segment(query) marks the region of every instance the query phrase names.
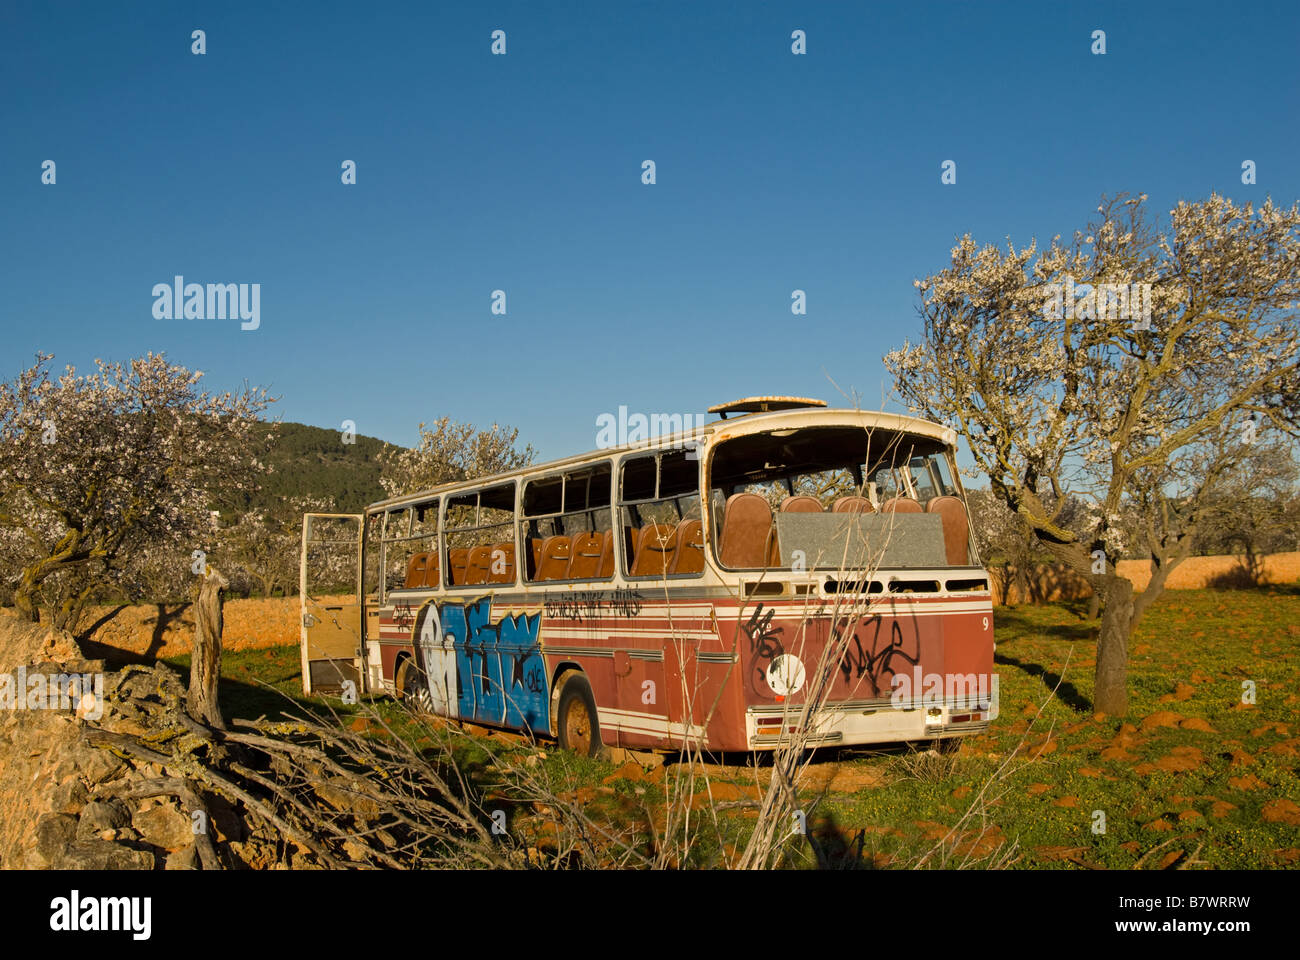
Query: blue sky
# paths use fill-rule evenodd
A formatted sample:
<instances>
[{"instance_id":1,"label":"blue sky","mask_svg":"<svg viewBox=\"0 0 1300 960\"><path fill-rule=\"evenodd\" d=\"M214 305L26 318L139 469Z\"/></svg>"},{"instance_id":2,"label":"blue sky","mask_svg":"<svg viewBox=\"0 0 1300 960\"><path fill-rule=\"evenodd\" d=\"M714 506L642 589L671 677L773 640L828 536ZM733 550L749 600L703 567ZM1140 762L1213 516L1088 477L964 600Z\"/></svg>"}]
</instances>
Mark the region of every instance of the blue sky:
<instances>
[{"instance_id":1,"label":"blue sky","mask_svg":"<svg viewBox=\"0 0 1300 960\"><path fill-rule=\"evenodd\" d=\"M1300 191L1296 42L1300 5L901 3L543 3L199 4L0 4L0 331L0 379L14 376L40 349L80 368L155 351L204 373L208 390L263 384L279 397L274 416L411 443L421 419L510 423L548 459L594 448L598 415L619 410L692 413L746 394L787 393L837 399L831 380L880 406L884 353L919 333L913 279L943 268L956 235L1021 243L1084 227L1103 192L1148 192L1154 212L1219 191L1236 199L1293 203ZM180 274L193 283L261 283L260 329L245 332L236 320L155 320L151 288ZM791 315L791 290L807 291L807 317ZM791 54L791 30L807 31L807 55ZM507 55L490 54L492 30L506 30ZM1257 185L1240 184L1244 159L1257 162ZM357 162L357 185L340 183L342 161ZM1092 30L1106 30L1106 55L1090 53ZM57 184L41 185L41 162L57 162ZM191 30L206 31L206 54L191 54ZM957 184L940 183L941 163L957 162ZM489 312L495 289L506 291L506 316ZM656 184L640 182L645 159L656 162Z\"/></svg>"}]
</instances>

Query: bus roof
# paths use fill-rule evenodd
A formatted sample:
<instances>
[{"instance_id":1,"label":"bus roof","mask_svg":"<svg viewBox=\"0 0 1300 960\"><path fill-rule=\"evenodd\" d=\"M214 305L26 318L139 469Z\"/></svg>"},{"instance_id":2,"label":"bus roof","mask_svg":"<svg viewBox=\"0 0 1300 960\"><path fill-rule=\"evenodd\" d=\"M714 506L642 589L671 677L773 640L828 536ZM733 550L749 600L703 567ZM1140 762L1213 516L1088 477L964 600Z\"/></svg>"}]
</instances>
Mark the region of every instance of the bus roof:
<instances>
[{"instance_id":1,"label":"bus roof","mask_svg":"<svg viewBox=\"0 0 1300 960\"><path fill-rule=\"evenodd\" d=\"M687 441L703 441L706 446L736 437L778 430L789 430L823 426L859 426L867 430L877 429L927 437L950 447L956 446L957 434L952 428L919 418L885 412L848 409L805 408L748 414L739 419L717 420L699 427L685 430L643 441L601 448L578 455L519 468L507 472L439 485L419 491L371 503L365 513L377 512L390 507L419 502L434 496L463 489L471 489L524 476L573 467L630 452L680 447Z\"/></svg>"}]
</instances>

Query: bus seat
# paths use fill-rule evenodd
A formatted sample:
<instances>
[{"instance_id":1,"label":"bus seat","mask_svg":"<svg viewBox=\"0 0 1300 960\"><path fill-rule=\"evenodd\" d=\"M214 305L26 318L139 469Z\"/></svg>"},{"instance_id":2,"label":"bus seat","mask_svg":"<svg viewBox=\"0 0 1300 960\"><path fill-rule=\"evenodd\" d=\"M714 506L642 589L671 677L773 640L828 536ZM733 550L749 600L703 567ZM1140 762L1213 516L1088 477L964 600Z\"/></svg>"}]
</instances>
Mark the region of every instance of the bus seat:
<instances>
[{"instance_id":1,"label":"bus seat","mask_svg":"<svg viewBox=\"0 0 1300 960\"><path fill-rule=\"evenodd\" d=\"M473 585L486 583L490 571L492 546L482 545L469 550L465 583Z\"/></svg>"},{"instance_id":2,"label":"bus seat","mask_svg":"<svg viewBox=\"0 0 1300 960\"><path fill-rule=\"evenodd\" d=\"M466 583L466 574L469 552L468 548L457 548L449 551L450 581L452 585L462 585Z\"/></svg>"},{"instance_id":3,"label":"bus seat","mask_svg":"<svg viewBox=\"0 0 1300 960\"><path fill-rule=\"evenodd\" d=\"M651 523L642 527L630 574L632 576L663 576L670 570L676 550L676 528L668 524Z\"/></svg>"},{"instance_id":4,"label":"bus seat","mask_svg":"<svg viewBox=\"0 0 1300 960\"><path fill-rule=\"evenodd\" d=\"M875 509L868 498L859 496L844 496L835 501L832 508L832 513L846 513L850 512L873 513Z\"/></svg>"},{"instance_id":5,"label":"bus seat","mask_svg":"<svg viewBox=\"0 0 1300 960\"><path fill-rule=\"evenodd\" d=\"M822 505L817 498L805 495L786 497L779 506L780 512L823 512Z\"/></svg>"},{"instance_id":6,"label":"bus seat","mask_svg":"<svg viewBox=\"0 0 1300 960\"><path fill-rule=\"evenodd\" d=\"M673 574L691 574L703 572L704 566L702 523L700 519L686 519L679 523L676 530L676 547L672 567L669 572Z\"/></svg>"},{"instance_id":7,"label":"bus seat","mask_svg":"<svg viewBox=\"0 0 1300 960\"><path fill-rule=\"evenodd\" d=\"M601 534L588 531L574 534L571 539L571 555L568 579L594 579L599 576L603 554L603 538Z\"/></svg>"},{"instance_id":8,"label":"bus seat","mask_svg":"<svg viewBox=\"0 0 1300 960\"><path fill-rule=\"evenodd\" d=\"M728 498L725 504L719 547L719 555L723 565L732 568L760 568L766 566L770 547L775 538L771 536L772 528L772 513L770 505L763 497L752 493L737 493Z\"/></svg>"},{"instance_id":9,"label":"bus seat","mask_svg":"<svg viewBox=\"0 0 1300 960\"><path fill-rule=\"evenodd\" d=\"M440 587L439 557L435 551L428 554L428 560L425 572L424 586L436 589Z\"/></svg>"},{"instance_id":10,"label":"bus seat","mask_svg":"<svg viewBox=\"0 0 1300 960\"><path fill-rule=\"evenodd\" d=\"M610 529L603 532L602 537L602 549L599 567L599 577L603 579L613 576L615 563L614 554L614 531Z\"/></svg>"},{"instance_id":11,"label":"bus seat","mask_svg":"<svg viewBox=\"0 0 1300 960\"><path fill-rule=\"evenodd\" d=\"M415 588L424 586L427 573L427 567L430 554L426 553L413 554L409 561L403 588Z\"/></svg>"},{"instance_id":12,"label":"bus seat","mask_svg":"<svg viewBox=\"0 0 1300 960\"><path fill-rule=\"evenodd\" d=\"M966 510L961 500L957 496L945 495L934 498L927 504L926 512L939 515L941 519L948 565L953 566L962 566L968 563L969 530Z\"/></svg>"},{"instance_id":13,"label":"bus seat","mask_svg":"<svg viewBox=\"0 0 1300 960\"><path fill-rule=\"evenodd\" d=\"M603 533L602 553L599 571L600 578L609 578L613 576L615 569L615 559L614 552L615 534L613 530L608 530ZM639 531L628 525L623 525L623 546L625 557L632 558L635 554L635 545Z\"/></svg>"},{"instance_id":14,"label":"bus seat","mask_svg":"<svg viewBox=\"0 0 1300 960\"><path fill-rule=\"evenodd\" d=\"M561 534L544 538L541 549L541 558L538 567L536 579L540 581L567 579L571 554L571 537Z\"/></svg>"},{"instance_id":15,"label":"bus seat","mask_svg":"<svg viewBox=\"0 0 1300 960\"><path fill-rule=\"evenodd\" d=\"M515 545L509 541L492 545L490 549L487 583L500 583L513 584L515 579ZM501 565L501 553L504 553L504 569L497 573L496 568Z\"/></svg>"},{"instance_id":16,"label":"bus seat","mask_svg":"<svg viewBox=\"0 0 1300 960\"><path fill-rule=\"evenodd\" d=\"M922 508L918 501L908 497L894 497L884 502L881 506L880 513L919 513L923 512Z\"/></svg>"}]
</instances>

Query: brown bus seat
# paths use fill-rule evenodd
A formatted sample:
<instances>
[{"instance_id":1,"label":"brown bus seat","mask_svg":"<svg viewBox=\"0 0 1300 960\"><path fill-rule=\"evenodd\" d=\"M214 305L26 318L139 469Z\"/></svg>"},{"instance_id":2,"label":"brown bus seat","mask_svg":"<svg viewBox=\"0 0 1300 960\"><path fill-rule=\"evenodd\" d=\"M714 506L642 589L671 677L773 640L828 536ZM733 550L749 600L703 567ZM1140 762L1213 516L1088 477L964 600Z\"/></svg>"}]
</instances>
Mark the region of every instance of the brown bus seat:
<instances>
[{"instance_id":1,"label":"brown bus seat","mask_svg":"<svg viewBox=\"0 0 1300 960\"><path fill-rule=\"evenodd\" d=\"M786 497L779 506L780 512L823 512L822 505L817 498L805 495Z\"/></svg>"},{"instance_id":2,"label":"brown bus seat","mask_svg":"<svg viewBox=\"0 0 1300 960\"><path fill-rule=\"evenodd\" d=\"M599 575L602 579L612 577L615 563L614 552L614 531L611 529L604 532L602 536L602 550L599 568Z\"/></svg>"},{"instance_id":3,"label":"brown bus seat","mask_svg":"<svg viewBox=\"0 0 1300 960\"><path fill-rule=\"evenodd\" d=\"M467 548L457 548L449 551L450 581L452 585L462 585L466 583L466 575L469 551Z\"/></svg>"},{"instance_id":4,"label":"brown bus seat","mask_svg":"<svg viewBox=\"0 0 1300 960\"><path fill-rule=\"evenodd\" d=\"M469 550L465 583L471 585L482 584L487 582L490 570L492 546L481 545Z\"/></svg>"},{"instance_id":5,"label":"brown bus seat","mask_svg":"<svg viewBox=\"0 0 1300 960\"><path fill-rule=\"evenodd\" d=\"M425 572L424 586L436 589L440 586L439 563L439 558L437 552L430 552L428 556L428 560Z\"/></svg>"},{"instance_id":6,"label":"brown bus seat","mask_svg":"<svg viewBox=\"0 0 1300 960\"><path fill-rule=\"evenodd\" d=\"M676 530L676 550L669 574L691 574L704 572L704 561L702 523L700 519L686 519L679 523Z\"/></svg>"},{"instance_id":7,"label":"brown bus seat","mask_svg":"<svg viewBox=\"0 0 1300 960\"><path fill-rule=\"evenodd\" d=\"M775 542L775 537L771 535L773 522L771 507L763 497L752 493L737 493L728 498L725 504L719 547L719 556L723 565L732 568L761 568L767 564L770 549Z\"/></svg>"},{"instance_id":8,"label":"brown bus seat","mask_svg":"<svg viewBox=\"0 0 1300 960\"><path fill-rule=\"evenodd\" d=\"M599 570L599 576L604 579L612 577L615 569L614 542L615 532L612 529L604 532L602 543L602 552ZM628 557L634 556L634 529L629 526L623 526L624 553Z\"/></svg>"},{"instance_id":9,"label":"brown bus seat","mask_svg":"<svg viewBox=\"0 0 1300 960\"><path fill-rule=\"evenodd\" d=\"M603 551L603 535L587 531L573 534L571 541L571 557L569 565L568 579L593 579L599 577Z\"/></svg>"},{"instance_id":10,"label":"brown bus seat","mask_svg":"<svg viewBox=\"0 0 1300 960\"><path fill-rule=\"evenodd\" d=\"M538 566L536 579L540 581L568 579L571 552L571 537L561 534L545 538L541 547L541 558Z\"/></svg>"},{"instance_id":11,"label":"brown bus seat","mask_svg":"<svg viewBox=\"0 0 1300 960\"><path fill-rule=\"evenodd\" d=\"M414 588L426 586L427 569L430 553L419 553L412 555L409 561L403 588Z\"/></svg>"},{"instance_id":12,"label":"brown bus seat","mask_svg":"<svg viewBox=\"0 0 1300 960\"><path fill-rule=\"evenodd\" d=\"M934 498L927 504L926 512L939 515L941 519L948 565L953 566L966 565L969 561L968 549L969 539L969 530L966 510L959 497L945 495Z\"/></svg>"},{"instance_id":13,"label":"brown bus seat","mask_svg":"<svg viewBox=\"0 0 1300 960\"><path fill-rule=\"evenodd\" d=\"M669 524L651 523L642 527L638 540L630 576L663 576L668 572L673 562L677 543L675 527Z\"/></svg>"},{"instance_id":14,"label":"brown bus seat","mask_svg":"<svg viewBox=\"0 0 1300 960\"><path fill-rule=\"evenodd\" d=\"M514 583L515 577L515 545L511 542L504 542L492 545L489 560L489 570L486 583ZM496 573L496 568L501 565L501 553L504 553L504 569Z\"/></svg>"},{"instance_id":15,"label":"brown bus seat","mask_svg":"<svg viewBox=\"0 0 1300 960\"><path fill-rule=\"evenodd\" d=\"M835 501L832 508L832 513L845 513L850 512L873 513L875 509L868 498L860 496L844 496Z\"/></svg>"},{"instance_id":16,"label":"brown bus seat","mask_svg":"<svg viewBox=\"0 0 1300 960\"><path fill-rule=\"evenodd\" d=\"M880 513L919 513L923 512L921 505L914 499L907 497L894 497L882 503Z\"/></svg>"}]
</instances>

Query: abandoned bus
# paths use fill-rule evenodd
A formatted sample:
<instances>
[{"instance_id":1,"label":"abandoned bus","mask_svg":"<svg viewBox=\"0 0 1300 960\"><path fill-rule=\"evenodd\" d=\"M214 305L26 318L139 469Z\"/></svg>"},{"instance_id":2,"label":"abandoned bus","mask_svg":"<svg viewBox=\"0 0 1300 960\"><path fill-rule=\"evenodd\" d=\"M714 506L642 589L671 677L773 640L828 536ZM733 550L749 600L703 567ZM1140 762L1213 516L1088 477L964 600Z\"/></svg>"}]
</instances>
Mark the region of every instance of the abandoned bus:
<instances>
[{"instance_id":1,"label":"abandoned bus","mask_svg":"<svg viewBox=\"0 0 1300 960\"><path fill-rule=\"evenodd\" d=\"M602 745L644 749L766 750L799 735L807 746L941 740L984 730L997 714L989 575L980 564L954 458L956 433L942 425L889 413L826 409L819 400L755 398L710 409L721 417L697 429L377 502L359 516L309 514L304 518L301 575L303 685L306 692L389 694L429 713L558 739L562 746L593 755Z\"/></svg>"}]
</instances>

